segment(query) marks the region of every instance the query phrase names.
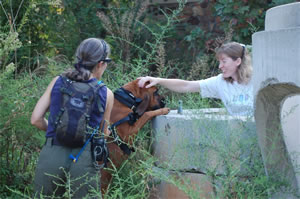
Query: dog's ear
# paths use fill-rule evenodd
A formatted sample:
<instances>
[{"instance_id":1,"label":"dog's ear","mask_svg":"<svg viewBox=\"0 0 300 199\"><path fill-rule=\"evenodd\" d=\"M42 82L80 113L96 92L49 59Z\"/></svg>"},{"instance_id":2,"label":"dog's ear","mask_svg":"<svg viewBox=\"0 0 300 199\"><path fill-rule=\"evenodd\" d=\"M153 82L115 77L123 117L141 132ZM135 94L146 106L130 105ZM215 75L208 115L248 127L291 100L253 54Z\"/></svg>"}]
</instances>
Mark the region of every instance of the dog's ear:
<instances>
[{"instance_id":1,"label":"dog's ear","mask_svg":"<svg viewBox=\"0 0 300 199\"><path fill-rule=\"evenodd\" d=\"M137 112L139 116L143 115L144 113L147 109L150 103L150 95L147 93L146 93L142 101L137 108L136 112Z\"/></svg>"}]
</instances>

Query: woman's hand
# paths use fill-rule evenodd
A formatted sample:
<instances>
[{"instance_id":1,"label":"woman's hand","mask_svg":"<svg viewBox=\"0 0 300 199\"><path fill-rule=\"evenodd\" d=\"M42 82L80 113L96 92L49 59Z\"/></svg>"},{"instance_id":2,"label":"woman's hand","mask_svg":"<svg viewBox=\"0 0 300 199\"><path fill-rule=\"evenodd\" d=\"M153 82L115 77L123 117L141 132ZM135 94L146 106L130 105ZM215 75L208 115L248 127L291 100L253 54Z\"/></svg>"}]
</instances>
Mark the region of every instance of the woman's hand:
<instances>
[{"instance_id":1,"label":"woman's hand","mask_svg":"<svg viewBox=\"0 0 300 199\"><path fill-rule=\"evenodd\" d=\"M138 82L139 87L144 88L142 87L149 88L159 83L159 78L152 77L148 76L144 77L140 77L136 79L140 80ZM150 83L146 85L146 86L144 85L148 82Z\"/></svg>"}]
</instances>

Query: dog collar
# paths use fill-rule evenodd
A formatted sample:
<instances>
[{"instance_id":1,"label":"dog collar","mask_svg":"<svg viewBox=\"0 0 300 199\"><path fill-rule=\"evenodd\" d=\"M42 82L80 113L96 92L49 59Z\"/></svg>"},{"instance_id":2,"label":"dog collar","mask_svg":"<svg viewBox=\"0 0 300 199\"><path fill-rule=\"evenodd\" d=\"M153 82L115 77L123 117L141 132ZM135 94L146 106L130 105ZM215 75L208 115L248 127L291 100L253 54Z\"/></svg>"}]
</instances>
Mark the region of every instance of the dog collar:
<instances>
[{"instance_id":1,"label":"dog collar","mask_svg":"<svg viewBox=\"0 0 300 199\"><path fill-rule=\"evenodd\" d=\"M121 87L122 88L117 89L114 93L114 97L119 101L131 109L135 112L135 110L137 107L142 101L142 99L136 97L129 91Z\"/></svg>"}]
</instances>

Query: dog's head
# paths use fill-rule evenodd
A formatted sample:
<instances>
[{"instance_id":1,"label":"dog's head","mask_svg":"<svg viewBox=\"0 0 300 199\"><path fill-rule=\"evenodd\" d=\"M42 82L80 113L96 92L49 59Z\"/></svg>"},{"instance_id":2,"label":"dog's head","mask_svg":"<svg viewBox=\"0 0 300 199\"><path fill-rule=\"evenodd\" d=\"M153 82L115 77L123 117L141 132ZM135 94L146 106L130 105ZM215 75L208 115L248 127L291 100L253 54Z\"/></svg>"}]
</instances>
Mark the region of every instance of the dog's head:
<instances>
[{"instance_id":1,"label":"dog's head","mask_svg":"<svg viewBox=\"0 0 300 199\"><path fill-rule=\"evenodd\" d=\"M129 91L136 97L142 99L142 101L137 108L137 110L136 112L140 115L142 115L145 111L149 111L154 110L165 107L165 98L158 93L158 88L155 86L153 86L149 88L140 88L138 85L138 81L140 80L134 80L134 81L127 83L129 84L124 85L124 88ZM145 85L149 84L150 83L146 83Z\"/></svg>"}]
</instances>

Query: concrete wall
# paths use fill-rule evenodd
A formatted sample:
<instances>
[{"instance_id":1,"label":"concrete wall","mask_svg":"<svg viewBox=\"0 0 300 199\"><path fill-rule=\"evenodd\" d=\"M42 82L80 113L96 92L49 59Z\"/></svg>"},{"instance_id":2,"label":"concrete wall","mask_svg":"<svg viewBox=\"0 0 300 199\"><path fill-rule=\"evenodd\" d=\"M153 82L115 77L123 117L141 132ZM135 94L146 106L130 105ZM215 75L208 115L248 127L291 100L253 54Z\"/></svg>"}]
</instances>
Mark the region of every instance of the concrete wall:
<instances>
[{"instance_id":1,"label":"concrete wall","mask_svg":"<svg viewBox=\"0 0 300 199\"><path fill-rule=\"evenodd\" d=\"M246 158L249 162L260 155L260 151L253 151L249 152L249 146L257 143L255 126L254 121L249 120L245 117L238 119L227 114L224 109L195 109L193 110L183 110L183 114L179 114L174 110L167 115L159 116L153 119L152 123L154 131L153 155L158 158L156 166L163 167L167 169L194 172L224 174L227 167L236 166L238 170L244 166L239 163ZM229 159L232 159L231 165L225 165L224 162ZM245 161L245 167L249 166ZM241 171L238 175L243 175ZM239 148L243 145L244 149Z\"/></svg>"},{"instance_id":2,"label":"concrete wall","mask_svg":"<svg viewBox=\"0 0 300 199\"><path fill-rule=\"evenodd\" d=\"M254 170L252 166L257 165L258 161L262 166L262 160L257 140L255 125L253 118L242 117L238 118L228 115L224 109L195 109L191 110L183 110L181 115L176 110L172 110L169 114L155 117L152 122L154 136L152 153L157 159L156 168L160 168L171 176L178 176L179 179L185 179L192 184L188 187L197 187L199 198L216 198L214 189L217 184L219 189L223 189L221 184L218 180L210 178L212 174L226 177L232 175L243 177L256 174L248 172ZM160 177L163 180L155 186L153 190L154 198L189 198L186 194L170 181ZM183 185L187 182L183 180ZM223 191L218 190L219 194ZM172 171L178 171L173 174Z\"/></svg>"},{"instance_id":3,"label":"concrete wall","mask_svg":"<svg viewBox=\"0 0 300 199\"><path fill-rule=\"evenodd\" d=\"M298 111L292 113L289 117L285 117L285 122L283 122L283 114L292 106L296 105L299 101L298 97L291 101L287 99L292 96L300 96L300 3L294 3L272 8L267 11L265 24L266 30L256 33L252 36L254 76L255 112L255 117L259 142L263 158L266 171L269 177L277 181L287 181L291 186L291 190L279 190L275 193L271 193L271 198L292 198L297 197L289 191L300 192L299 180L299 172L294 163L299 160L294 156L295 152L300 152L298 147L289 147L295 138L295 134L299 134L299 127L296 133L291 132L290 128L282 124L285 123L292 127L300 122L300 115Z\"/></svg>"}]
</instances>

